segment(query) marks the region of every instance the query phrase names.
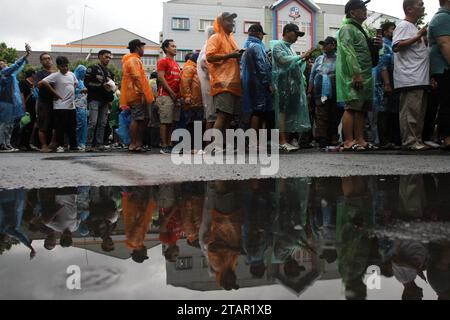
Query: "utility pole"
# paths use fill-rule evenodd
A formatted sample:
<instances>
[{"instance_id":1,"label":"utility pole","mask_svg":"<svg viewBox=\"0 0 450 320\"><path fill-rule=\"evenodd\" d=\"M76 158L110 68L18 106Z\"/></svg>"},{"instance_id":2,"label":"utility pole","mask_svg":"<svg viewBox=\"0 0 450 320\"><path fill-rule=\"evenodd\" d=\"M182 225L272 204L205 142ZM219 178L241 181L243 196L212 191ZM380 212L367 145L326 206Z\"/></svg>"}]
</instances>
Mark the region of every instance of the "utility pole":
<instances>
[{"instance_id":1,"label":"utility pole","mask_svg":"<svg viewBox=\"0 0 450 320\"><path fill-rule=\"evenodd\" d=\"M80 53L83 53L83 44L84 36L85 24L86 8L93 9L87 5L84 5L83 13L82 24L82 29L81 44Z\"/></svg>"}]
</instances>

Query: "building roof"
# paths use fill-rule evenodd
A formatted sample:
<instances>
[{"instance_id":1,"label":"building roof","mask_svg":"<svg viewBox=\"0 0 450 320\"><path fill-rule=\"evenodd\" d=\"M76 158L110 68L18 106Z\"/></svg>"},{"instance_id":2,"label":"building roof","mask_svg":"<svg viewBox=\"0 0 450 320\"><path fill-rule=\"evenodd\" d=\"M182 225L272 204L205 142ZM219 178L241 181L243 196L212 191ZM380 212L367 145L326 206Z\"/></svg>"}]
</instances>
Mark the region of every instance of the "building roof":
<instances>
[{"instance_id":1,"label":"building roof","mask_svg":"<svg viewBox=\"0 0 450 320\"><path fill-rule=\"evenodd\" d=\"M317 12L320 11L321 8L313 1L307 0L297 0L302 2L305 4L313 10ZM291 0L280 0L273 3L272 8L275 8Z\"/></svg>"},{"instance_id":2,"label":"building roof","mask_svg":"<svg viewBox=\"0 0 450 320\"><path fill-rule=\"evenodd\" d=\"M276 1L272 0L172 0L167 3L187 4L208 5L220 6L235 7L261 8L269 7Z\"/></svg>"},{"instance_id":3,"label":"building roof","mask_svg":"<svg viewBox=\"0 0 450 320\"><path fill-rule=\"evenodd\" d=\"M89 37L68 43L68 45L81 45L82 42L84 46L85 45L94 45L117 46L126 46L130 41L134 39L138 39L144 42L149 46L160 46L151 40L136 34L123 28L119 28L114 30L109 31Z\"/></svg>"}]
</instances>

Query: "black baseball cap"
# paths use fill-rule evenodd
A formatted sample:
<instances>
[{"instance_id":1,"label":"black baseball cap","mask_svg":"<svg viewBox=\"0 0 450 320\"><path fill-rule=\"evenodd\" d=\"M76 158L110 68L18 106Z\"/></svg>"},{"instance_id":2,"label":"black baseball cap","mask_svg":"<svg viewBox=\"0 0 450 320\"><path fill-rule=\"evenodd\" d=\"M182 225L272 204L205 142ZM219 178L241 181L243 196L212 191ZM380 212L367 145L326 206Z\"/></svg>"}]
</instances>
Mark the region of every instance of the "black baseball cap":
<instances>
[{"instance_id":1,"label":"black baseball cap","mask_svg":"<svg viewBox=\"0 0 450 320\"><path fill-rule=\"evenodd\" d=\"M138 39L136 39L131 41L130 41L127 48L128 49L132 50L132 51L139 47L144 46L147 44Z\"/></svg>"},{"instance_id":2,"label":"black baseball cap","mask_svg":"<svg viewBox=\"0 0 450 320\"><path fill-rule=\"evenodd\" d=\"M364 0L366 1L360 0L351 0L346 4L345 9L345 14L348 14L351 10L362 9L360 8L365 8L368 3L372 1L370 0Z\"/></svg>"},{"instance_id":3,"label":"black baseball cap","mask_svg":"<svg viewBox=\"0 0 450 320\"><path fill-rule=\"evenodd\" d=\"M333 37L330 36L328 37L324 40L319 42L319 45L323 45L322 46L330 44L337 44L337 40Z\"/></svg>"},{"instance_id":4,"label":"black baseball cap","mask_svg":"<svg viewBox=\"0 0 450 320\"><path fill-rule=\"evenodd\" d=\"M293 23L289 23L291 24L287 24L283 29L283 34L285 34L291 32L295 32L299 37L303 37L305 34L304 32L300 31L299 26Z\"/></svg>"},{"instance_id":5,"label":"black baseball cap","mask_svg":"<svg viewBox=\"0 0 450 320\"><path fill-rule=\"evenodd\" d=\"M255 33L259 32L265 35L266 35L268 34L264 32L263 27L259 24L253 24L255 25L251 25L248 30L248 33Z\"/></svg>"},{"instance_id":6,"label":"black baseball cap","mask_svg":"<svg viewBox=\"0 0 450 320\"><path fill-rule=\"evenodd\" d=\"M236 13L224 12L222 14L222 18L225 20L233 19L237 18L238 15Z\"/></svg>"}]
</instances>

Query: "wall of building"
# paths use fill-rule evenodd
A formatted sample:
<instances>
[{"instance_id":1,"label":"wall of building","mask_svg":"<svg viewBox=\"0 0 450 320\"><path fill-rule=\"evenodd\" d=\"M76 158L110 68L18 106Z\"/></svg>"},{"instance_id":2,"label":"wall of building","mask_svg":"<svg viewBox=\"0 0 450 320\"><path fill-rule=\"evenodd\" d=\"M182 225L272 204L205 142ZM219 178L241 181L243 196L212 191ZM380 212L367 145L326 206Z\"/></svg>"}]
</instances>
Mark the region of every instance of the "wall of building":
<instances>
[{"instance_id":1,"label":"wall of building","mask_svg":"<svg viewBox=\"0 0 450 320\"><path fill-rule=\"evenodd\" d=\"M239 47L243 47L248 36L244 31L244 22L258 22L265 25L265 8L228 7L224 1L224 5L219 6L173 3L168 2L163 4L164 8L163 31L163 39L174 39L177 45L179 51L187 50L196 51L202 48L206 39L204 31L199 31L200 20L205 19L214 20L219 13L227 11L231 12L235 12L239 15L236 21L236 32L235 37L238 43ZM189 30L172 30L172 18L189 18ZM182 59L176 59L180 61Z\"/></svg>"}]
</instances>

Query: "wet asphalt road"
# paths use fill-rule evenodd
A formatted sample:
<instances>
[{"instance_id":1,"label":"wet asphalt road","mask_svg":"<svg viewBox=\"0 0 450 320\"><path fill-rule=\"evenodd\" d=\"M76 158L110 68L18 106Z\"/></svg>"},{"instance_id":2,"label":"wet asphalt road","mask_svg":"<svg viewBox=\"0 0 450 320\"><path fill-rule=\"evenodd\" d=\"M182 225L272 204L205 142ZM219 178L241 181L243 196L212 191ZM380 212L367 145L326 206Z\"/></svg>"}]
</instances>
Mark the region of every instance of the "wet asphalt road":
<instances>
[{"instance_id":1,"label":"wet asphalt road","mask_svg":"<svg viewBox=\"0 0 450 320\"><path fill-rule=\"evenodd\" d=\"M261 167L257 165L183 165L179 166L172 163L170 156L160 155L155 152L139 155L122 152L115 152L96 154L73 153L67 154L44 154L34 153L0 154L0 188L6 189L19 188L36 188L88 186L104 186L158 185L168 183L193 181L230 180L241 180L266 178L327 177L335 176L340 177L362 175L404 175L434 173L450 173L450 153L444 153L440 151L434 151L424 154L392 153L354 154L338 153L325 153L313 150L307 150L294 154L280 155L280 168L277 174L272 176L261 176Z\"/></svg>"}]
</instances>

